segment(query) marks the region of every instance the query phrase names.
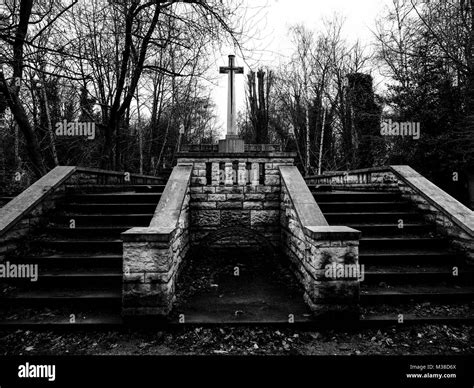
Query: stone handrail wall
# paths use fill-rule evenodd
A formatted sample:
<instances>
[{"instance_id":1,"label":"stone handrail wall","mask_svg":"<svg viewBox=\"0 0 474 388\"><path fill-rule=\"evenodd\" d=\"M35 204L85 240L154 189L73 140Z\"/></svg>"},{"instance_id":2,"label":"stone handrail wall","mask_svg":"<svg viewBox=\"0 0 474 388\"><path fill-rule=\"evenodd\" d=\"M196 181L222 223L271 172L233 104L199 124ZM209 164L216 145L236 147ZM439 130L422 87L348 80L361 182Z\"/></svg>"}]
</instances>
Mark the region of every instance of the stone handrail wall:
<instances>
[{"instance_id":1,"label":"stone handrail wall","mask_svg":"<svg viewBox=\"0 0 474 388\"><path fill-rule=\"evenodd\" d=\"M8 254L17 249L22 239L30 233L32 229L36 228L42 224L44 214L55 207L57 200L63 196L64 192L64 183L75 174L76 167L61 166L55 168L37 181L5 205L0 211L0 261L4 260Z\"/></svg>"},{"instance_id":2,"label":"stone handrail wall","mask_svg":"<svg viewBox=\"0 0 474 388\"><path fill-rule=\"evenodd\" d=\"M159 177L136 174L125 172L117 172L91 168L77 167L74 176L68 181L68 185L82 186L87 189L87 185L122 185L126 186L130 185L149 184L163 184L163 178Z\"/></svg>"},{"instance_id":3,"label":"stone handrail wall","mask_svg":"<svg viewBox=\"0 0 474 388\"><path fill-rule=\"evenodd\" d=\"M189 189L191 178L192 166L182 164L175 167L166 186L149 226L130 229L122 234L123 244L123 282L122 315L126 317L135 316L167 316L172 309L175 299L175 287L181 264L189 249L189 211L190 193Z\"/></svg>"},{"instance_id":4,"label":"stone handrail wall","mask_svg":"<svg viewBox=\"0 0 474 388\"><path fill-rule=\"evenodd\" d=\"M280 166L282 183L281 206L281 218L282 246L285 253L291 261L294 271L305 291L304 299L316 316L338 313L345 313L357 315L360 285L359 280L360 275L358 259L358 249L361 233L356 230L342 226L329 226L324 216L300 173L296 167ZM332 276L334 269L348 270L343 277Z\"/></svg>"},{"instance_id":5,"label":"stone handrail wall","mask_svg":"<svg viewBox=\"0 0 474 388\"><path fill-rule=\"evenodd\" d=\"M382 190L396 190L402 193L403 198L413 203L423 214L425 219L429 222L436 224L437 232L448 237L454 246L465 253L470 264L474 264L474 212L465 206L424 177L408 166L404 165L350 171L318 176L311 176L306 178L307 183L311 185L325 184L330 185L337 189L365 190L369 189Z\"/></svg>"},{"instance_id":6,"label":"stone handrail wall","mask_svg":"<svg viewBox=\"0 0 474 388\"><path fill-rule=\"evenodd\" d=\"M403 197L411 201L418 209L422 211L426 220L436 224L437 232L448 237L455 248L465 253L468 263L474 266L474 212L465 206L424 177L408 166L391 166L390 169L398 179L398 185Z\"/></svg>"},{"instance_id":7,"label":"stone handrail wall","mask_svg":"<svg viewBox=\"0 0 474 388\"><path fill-rule=\"evenodd\" d=\"M392 189L397 190L398 189L397 180L390 168L386 167L382 167L378 168L372 168L349 171L344 171L321 175L304 177L308 185L331 185L337 187L349 188L352 190L358 190L362 191L367 190L378 190L383 191Z\"/></svg>"},{"instance_id":8,"label":"stone handrail wall","mask_svg":"<svg viewBox=\"0 0 474 388\"><path fill-rule=\"evenodd\" d=\"M7 255L16 250L22 240L34 229L42 225L46 213L55 208L59 200L63 199L67 187L77 188L93 184L120 184L149 183L156 182L161 178L133 174L129 174L130 179L125 182L126 172L116 172L72 166L58 166L30 186L0 209L0 261L5 259Z\"/></svg>"}]
</instances>

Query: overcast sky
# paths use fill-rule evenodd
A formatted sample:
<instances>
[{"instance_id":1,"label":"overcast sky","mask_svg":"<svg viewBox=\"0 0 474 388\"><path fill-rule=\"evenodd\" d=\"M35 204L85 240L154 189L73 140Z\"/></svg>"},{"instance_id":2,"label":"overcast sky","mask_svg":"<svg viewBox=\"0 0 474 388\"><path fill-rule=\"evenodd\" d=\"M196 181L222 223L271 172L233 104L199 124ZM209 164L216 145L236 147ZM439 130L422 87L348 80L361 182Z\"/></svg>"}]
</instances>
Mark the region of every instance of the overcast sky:
<instances>
[{"instance_id":1,"label":"overcast sky","mask_svg":"<svg viewBox=\"0 0 474 388\"><path fill-rule=\"evenodd\" d=\"M387 5L391 4L393 0L249 0L245 0L249 6L248 17L253 17L249 26L249 33L250 37L247 46L257 49L247 57L246 62L238 52L234 53L232 48L227 48L228 52L216 53L216 74L218 70L218 66L227 64L227 54L237 54L236 62L240 66L245 66L245 73L249 71L248 64L255 69L259 66L271 66L279 63L281 57L289 56L291 49L288 33L288 29L291 25L302 23L316 31L321 28L323 18L331 18L336 13L345 17L343 35L350 42L360 39L364 44L370 44L373 40L371 31L375 30L375 21ZM222 135L225 134L227 107L227 75L219 76L218 87L213 86L213 97L217 105L220 126L222 127ZM236 75L236 96L238 109L243 109L245 105L245 76ZM250 31L253 27L254 31Z\"/></svg>"}]
</instances>

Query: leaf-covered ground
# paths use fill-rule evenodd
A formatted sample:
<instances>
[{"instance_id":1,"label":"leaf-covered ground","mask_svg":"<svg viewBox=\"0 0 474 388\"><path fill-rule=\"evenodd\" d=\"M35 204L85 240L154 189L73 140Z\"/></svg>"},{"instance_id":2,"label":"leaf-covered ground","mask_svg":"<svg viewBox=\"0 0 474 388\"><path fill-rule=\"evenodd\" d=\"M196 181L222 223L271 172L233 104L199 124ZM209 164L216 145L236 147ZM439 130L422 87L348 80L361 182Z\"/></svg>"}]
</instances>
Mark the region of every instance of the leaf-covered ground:
<instances>
[{"instance_id":1,"label":"leaf-covered ground","mask_svg":"<svg viewBox=\"0 0 474 388\"><path fill-rule=\"evenodd\" d=\"M58 332L42 332L19 330L14 332L0 331L0 355L65 355L69 354L80 355L256 355L425 355L474 355L473 328L469 326L424 325L422 326L403 326L381 329L367 329L349 332L332 330L310 331L293 328L281 329L257 327L223 327L219 328L185 327L165 332L161 331L135 331L131 330L111 331L95 331L62 333Z\"/></svg>"}]
</instances>

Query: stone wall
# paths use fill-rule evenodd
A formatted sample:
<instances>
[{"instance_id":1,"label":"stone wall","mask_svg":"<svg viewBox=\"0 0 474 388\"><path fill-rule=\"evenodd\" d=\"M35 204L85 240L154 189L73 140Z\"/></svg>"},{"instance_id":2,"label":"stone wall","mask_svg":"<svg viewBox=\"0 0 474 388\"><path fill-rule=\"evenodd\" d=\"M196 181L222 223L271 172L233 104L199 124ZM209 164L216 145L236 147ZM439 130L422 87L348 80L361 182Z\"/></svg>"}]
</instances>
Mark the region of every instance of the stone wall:
<instances>
[{"instance_id":1,"label":"stone wall","mask_svg":"<svg viewBox=\"0 0 474 388\"><path fill-rule=\"evenodd\" d=\"M25 240L32 231L42 226L45 221L45 215L50 211L55 208L57 203L64 196L64 183L74 175L75 171L75 167L57 167L46 175L34 183L28 188L13 199L0 210L0 262L6 260L7 257L15 252L20 248L26 248L27 245Z\"/></svg>"},{"instance_id":2,"label":"stone wall","mask_svg":"<svg viewBox=\"0 0 474 388\"><path fill-rule=\"evenodd\" d=\"M189 186L191 178L191 166L178 165L174 169L166 186L149 227L145 228L134 228L122 234L123 244L123 274L122 313L123 317L138 316L165 316L169 314L175 301L175 287L183 261L186 256L190 246L189 225L189 213L190 193Z\"/></svg>"},{"instance_id":3,"label":"stone wall","mask_svg":"<svg viewBox=\"0 0 474 388\"><path fill-rule=\"evenodd\" d=\"M358 261L358 249L361 232L345 227L329 226L300 173L295 167L281 167L282 182L281 205L281 238L284 252L291 262L293 270L305 290L304 298L316 317L325 317L342 313L357 317L358 313L360 267Z\"/></svg>"},{"instance_id":4,"label":"stone wall","mask_svg":"<svg viewBox=\"0 0 474 388\"><path fill-rule=\"evenodd\" d=\"M428 180L419 174L408 166L391 166L391 168L398 179L398 186L403 198L413 203L423 214L425 219L429 222L435 224L437 233L448 237L453 247L465 254L467 263L474 266L474 212L462 204Z\"/></svg>"},{"instance_id":5,"label":"stone wall","mask_svg":"<svg viewBox=\"0 0 474 388\"><path fill-rule=\"evenodd\" d=\"M257 233L259 238L252 238L245 234L228 235L221 240L215 241L216 245L247 247L259 245L262 238L268 241L275 247L279 246L280 238L280 203L281 183L279 167L293 165L294 154L278 153L263 153L250 153L231 155L191 155L179 158L178 163L187 163L192 165L192 173L190 193L190 214L191 236L193 246L198 246L213 236L217 231L222 232L229 228L241 227Z\"/></svg>"}]
</instances>

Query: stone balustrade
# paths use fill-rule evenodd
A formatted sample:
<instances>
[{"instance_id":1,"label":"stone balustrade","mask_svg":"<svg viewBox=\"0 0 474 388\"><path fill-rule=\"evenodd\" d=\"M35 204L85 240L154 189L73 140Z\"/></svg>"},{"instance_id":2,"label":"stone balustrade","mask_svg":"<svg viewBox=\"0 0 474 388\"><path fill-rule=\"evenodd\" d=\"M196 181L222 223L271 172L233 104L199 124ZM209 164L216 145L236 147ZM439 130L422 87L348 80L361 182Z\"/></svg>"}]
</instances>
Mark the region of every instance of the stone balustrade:
<instances>
[{"instance_id":1,"label":"stone balustrade","mask_svg":"<svg viewBox=\"0 0 474 388\"><path fill-rule=\"evenodd\" d=\"M179 164L174 169L167 183L149 227L132 228L122 234L123 246L123 274L122 313L123 317L138 316L165 316L169 314L175 301L175 288L181 265L189 249L189 217L190 187L192 166Z\"/></svg>"},{"instance_id":2,"label":"stone balustrade","mask_svg":"<svg viewBox=\"0 0 474 388\"><path fill-rule=\"evenodd\" d=\"M305 290L304 298L316 317L325 317L340 314L357 317L360 285L359 280L362 275L358 260L358 250L361 233L356 230L342 226L329 226L326 220L304 180L297 168L283 165L280 169L282 182L281 203L281 240L282 248L292 264L292 268Z\"/></svg>"},{"instance_id":3,"label":"stone balustrade","mask_svg":"<svg viewBox=\"0 0 474 388\"><path fill-rule=\"evenodd\" d=\"M394 174L389 168L383 167L370 168L348 171L344 171L329 173L322 175L305 177L306 183L309 185L330 185L336 187L342 187L356 191L364 191L369 190L377 191L398 190L398 181Z\"/></svg>"}]
</instances>

